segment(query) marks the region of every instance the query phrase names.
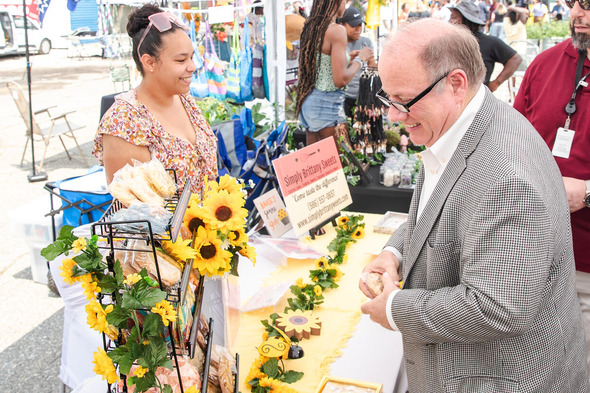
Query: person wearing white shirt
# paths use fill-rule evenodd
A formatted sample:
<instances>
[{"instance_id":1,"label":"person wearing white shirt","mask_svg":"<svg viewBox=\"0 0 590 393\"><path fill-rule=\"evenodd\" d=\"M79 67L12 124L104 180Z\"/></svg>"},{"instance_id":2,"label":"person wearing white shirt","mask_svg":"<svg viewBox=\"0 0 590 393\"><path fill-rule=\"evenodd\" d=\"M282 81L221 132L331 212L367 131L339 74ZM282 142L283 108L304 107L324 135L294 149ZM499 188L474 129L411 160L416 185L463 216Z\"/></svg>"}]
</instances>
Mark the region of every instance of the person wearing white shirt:
<instances>
[{"instance_id":1,"label":"person wearing white shirt","mask_svg":"<svg viewBox=\"0 0 590 393\"><path fill-rule=\"evenodd\" d=\"M388 108L389 121L403 123L413 143L427 146L406 221L392 236L381 253L363 269L359 286L369 299L360 310L385 328L401 332L409 390L413 392L586 392L590 391L581 313L575 290L575 272L567 195L556 163L545 143L529 122L511 107L498 100L483 83L485 68L477 40L468 30L430 17L405 25L386 42L378 66L383 88L377 95ZM375 295L362 279L377 274L383 285L382 293Z\"/></svg>"}]
</instances>

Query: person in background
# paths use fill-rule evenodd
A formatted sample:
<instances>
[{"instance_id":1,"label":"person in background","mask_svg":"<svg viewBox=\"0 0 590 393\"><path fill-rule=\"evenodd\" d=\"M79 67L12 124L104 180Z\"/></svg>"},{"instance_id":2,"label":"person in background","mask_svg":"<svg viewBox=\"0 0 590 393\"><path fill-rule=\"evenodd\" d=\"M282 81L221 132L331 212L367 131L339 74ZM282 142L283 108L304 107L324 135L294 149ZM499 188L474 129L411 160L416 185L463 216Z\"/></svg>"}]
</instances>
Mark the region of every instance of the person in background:
<instances>
[{"instance_id":1,"label":"person in background","mask_svg":"<svg viewBox=\"0 0 590 393\"><path fill-rule=\"evenodd\" d=\"M484 84L493 92L505 81L512 76L522 62L522 58L514 50L501 40L495 37L484 34L480 31L481 26L485 26L485 22L479 18L477 5L470 1L464 1L451 7L451 17L450 22L454 24L461 24L467 27L476 38L479 44L481 53L486 69ZM496 63L501 63L504 67L494 80L490 80Z\"/></svg>"},{"instance_id":2,"label":"person in background","mask_svg":"<svg viewBox=\"0 0 590 393\"><path fill-rule=\"evenodd\" d=\"M488 33L489 26L490 12L490 5L487 0L478 0L475 4L477 5L478 9L478 15L480 20L484 22L484 25L479 28L479 30L483 33ZM465 1L471 2L471 0L467 0Z\"/></svg>"},{"instance_id":3,"label":"person in background","mask_svg":"<svg viewBox=\"0 0 590 393\"><path fill-rule=\"evenodd\" d=\"M547 5L546 5L539 0L533 0L533 5L531 10L533 18L533 22L535 23L539 23L544 21L549 13Z\"/></svg>"},{"instance_id":4,"label":"person in background","mask_svg":"<svg viewBox=\"0 0 590 393\"><path fill-rule=\"evenodd\" d=\"M343 16L336 21L345 27L347 36L347 52L352 60L357 57L361 49L367 47L373 50L373 43L369 38L361 36L364 22L359 11L355 8L349 6L346 10ZM347 86L345 93L344 108L345 113L348 118L353 118L353 109L356 105L359 91L359 82L361 71L360 68ZM375 66L376 63L373 55L368 59L367 66Z\"/></svg>"},{"instance_id":5,"label":"person in background","mask_svg":"<svg viewBox=\"0 0 590 393\"><path fill-rule=\"evenodd\" d=\"M506 6L502 3L498 3L495 10L491 15L491 19L490 20L491 24L489 34L502 40L505 40L504 22L504 18L507 12Z\"/></svg>"},{"instance_id":6,"label":"person in background","mask_svg":"<svg viewBox=\"0 0 590 393\"><path fill-rule=\"evenodd\" d=\"M441 0L440 3L440 8L438 12L434 18L442 20L446 22L450 21L451 14L449 0Z\"/></svg>"},{"instance_id":7,"label":"person in background","mask_svg":"<svg viewBox=\"0 0 590 393\"><path fill-rule=\"evenodd\" d=\"M344 101L344 88L373 55L372 49L368 47L362 48L353 60L349 61L346 50L347 36L345 27L334 22L345 13L346 0L323 0L314 2L310 11L310 15L306 20L300 39L300 50L298 74L296 113L299 117L299 121L306 130L307 146L322 139L332 137L336 138L337 126L346 124L346 118L343 105Z\"/></svg>"},{"instance_id":8,"label":"person in background","mask_svg":"<svg viewBox=\"0 0 590 393\"><path fill-rule=\"evenodd\" d=\"M564 0L558 0L553 7L551 11L550 17L555 20L564 20L569 18L569 9L565 4Z\"/></svg>"},{"instance_id":9,"label":"person in background","mask_svg":"<svg viewBox=\"0 0 590 393\"><path fill-rule=\"evenodd\" d=\"M414 9L409 13L408 18L409 19L416 19L429 18L430 14L429 10L422 0L416 0Z\"/></svg>"},{"instance_id":10,"label":"person in background","mask_svg":"<svg viewBox=\"0 0 590 393\"><path fill-rule=\"evenodd\" d=\"M388 114L391 121L404 123L413 143L426 145L407 220L392 236L381 253L364 268L358 286L370 300L361 305L361 311L383 327L401 332L409 392L551 392L586 393L590 390L580 308L574 291L575 273L567 198L558 168L543 140L526 119L509 106L498 100L483 84L485 69L476 39L467 29L434 19L425 19L406 25L387 42L378 65L383 87L378 96L390 106ZM373 294L363 279L368 275L380 278L384 288L380 294Z\"/></svg>"},{"instance_id":11,"label":"person in background","mask_svg":"<svg viewBox=\"0 0 590 393\"><path fill-rule=\"evenodd\" d=\"M408 3L403 3L401 7L401 11L398 18L398 23L400 24L404 22L408 19L410 11L410 7Z\"/></svg>"},{"instance_id":12,"label":"person in background","mask_svg":"<svg viewBox=\"0 0 590 393\"><path fill-rule=\"evenodd\" d=\"M136 88L115 97L115 101L102 118L94 141L93 153L104 166L108 184L112 181L114 173L134 159L145 163L155 157L167 168L175 170L181 190L189 177L192 181L192 192L203 195L205 178L217 179L217 139L189 93L191 78L195 69L192 44L183 24L174 16L151 4L147 4L129 14L127 31L133 42L132 53L137 69L144 78Z\"/></svg>"},{"instance_id":13,"label":"person in background","mask_svg":"<svg viewBox=\"0 0 590 393\"><path fill-rule=\"evenodd\" d=\"M560 170L568 197L576 267L576 281L575 286L582 309L587 349L590 354L590 255L588 251L590 240L590 114L590 88L587 84L575 82L585 77L587 83L590 72L590 7L588 3L574 0L566 3L570 9L570 24L571 38L540 53L527 69L513 107L523 114L537 130L553 153L556 162ZM575 109L571 104L567 110L566 105L571 102L575 104ZM590 368L590 355L587 361Z\"/></svg>"}]
</instances>

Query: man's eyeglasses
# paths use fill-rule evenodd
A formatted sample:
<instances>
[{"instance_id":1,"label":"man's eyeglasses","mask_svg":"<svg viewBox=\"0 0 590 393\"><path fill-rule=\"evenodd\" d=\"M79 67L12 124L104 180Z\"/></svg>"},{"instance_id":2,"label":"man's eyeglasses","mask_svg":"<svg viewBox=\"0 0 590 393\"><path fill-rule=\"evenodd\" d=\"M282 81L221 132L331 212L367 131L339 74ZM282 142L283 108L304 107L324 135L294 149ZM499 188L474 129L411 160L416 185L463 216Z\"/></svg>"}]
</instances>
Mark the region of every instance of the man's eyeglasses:
<instances>
[{"instance_id":1,"label":"man's eyeglasses","mask_svg":"<svg viewBox=\"0 0 590 393\"><path fill-rule=\"evenodd\" d=\"M158 29L159 32L164 32L170 30L172 27L172 23L181 28L188 31L190 29L172 14L168 12L160 12L148 16L149 21L150 21L141 38L137 47L137 52L138 58L141 58L140 52L140 48L151 27L154 26Z\"/></svg>"},{"instance_id":2,"label":"man's eyeglasses","mask_svg":"<svg viewBox=\"0 0 590 393\"><path fill-rule=\"evenodd\" d=\"M590 0L577 0L580 6L583 10L590 10ZM565 2L569 8L573 8L575 4L576 0L565 0Z\"/></svg>"},{"instance_id":3,"label":"man's eyeglasses","mask_svg":"<svg viewBox=\"0 0 590 393\"><path fill-rule=\"evenodd\" d=\"M415 104L421 99L425 96L442 80L447 77L450 72L447 72L439 78L423 91L419 94L416 97L406 104L390 100L386 95L384 91L381 88L376 94L377 98L382 102L388 107L392 106L402 113L410 113L410 107Z\"/></svg>"}]
</instances>

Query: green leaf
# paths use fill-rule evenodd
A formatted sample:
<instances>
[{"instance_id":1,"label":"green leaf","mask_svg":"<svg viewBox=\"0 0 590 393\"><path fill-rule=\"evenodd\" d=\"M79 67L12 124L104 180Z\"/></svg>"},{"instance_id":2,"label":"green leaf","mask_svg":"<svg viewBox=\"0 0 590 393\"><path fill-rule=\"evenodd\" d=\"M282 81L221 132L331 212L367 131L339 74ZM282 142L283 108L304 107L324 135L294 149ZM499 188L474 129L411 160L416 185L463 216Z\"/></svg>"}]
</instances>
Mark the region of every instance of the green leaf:
<instances>
[{"instance_id":1,"label":"green leaf","mask_svg":"<svg viewBox=\"0 0 590 393\"><path fill-rule=\"evenodd\" d=\"M303 377L304 373L291 370L289 370L281 375L279 379L284 382L289 384L294 383L298 381Z\"/></svg>"},{"instance_id":2,"label":"green leaf","mask_svg":"<svg viewBox=\"0 0 590 393\"><path fill-rule=\"evenodd\" d=\"M147 315L144 319L143 324L143 333L144 337L148 337L157 336L162 330L163 325L161 317L159 314L152 313Z\"/></svg>"},{"instance_id":3,"label":"green leaf","mask_svg":"<svg viewBox=\"0 0 590 393\"><path fill-rule=\"evenodd\" d=\"M162 393L173 393L173 390L171 386L167 384L166 384L162 390Z\"/></svg>"},{"instance_id":4,"label":"green leaf","mask_svg":"<svg viewBox=\"0 0 590 393\"><path fill-rule=\"evenodd\" d=\"M142 303L138 300L130 293L126 292L127 293L123 293L122 300L122 305L121 303L122 308L131 309L138 309L142 308Z\"/></svg>"},{"instance_id":5,"label":"green leaf","mask_svg":"<svg viewBox=\"0 0 590 393\"><path fill-rule=\"evenodd\" d=\"M91 258L84 252L72 258L80 267L88 272L93 272L99 270L101 261L102 259L102 255L97 258Z\"/></svg>"},{"instance_id":6,"label":"green leaf","mask_svg":"<svg viewBox=\"0 0 590 393\"><path fill-rule=\"evenodd\" d=\"M276 379L279 374L278 361L276 358L270 358L262 367L262 371L271 378Z\"/></svg>"},{"instance_id":7,"label":"green leaf","mask_svg":"<svg viewBox=\"0 0 590 393\"><path fill-rule=\"evenodd\" d=\"M126 329L127 327L127 322L130 317L131 319L131 313L132 311L125 309L118 305L114 305L113 310L109 313L108 313L106 318L108 323L112 324L116 327Z\"/></svg>"},{"instance_id":8,"label":"green leaf","mask_svg":"<svg viewBox=\"0 0 590 393\"><path fill-rule=\"evenodd\" d=\"M117 260L114 265L114 271L116 279L116 284L117 282L118 286L122 286L125 278L123 272L121 264L119 260Z\"/></svg>"},{"instance_id":9,"label":"green leaf","mask_svg":"<svg viewBox=\"0 0 590 393\"><path fill-rule=\"evenodd\" d=\"M69 250L69 247L65 247L63 241L57 241L53 243L42 249L40 253L45 259L49 261L53 261L56 257L64 253Z\"/></svg>"},{"instance_id":10,"label":"green leaf","mask_svg":"<svg viewBox=\"0 0 590 393\"><path fill-rule=\"evenodd\" d=\"M144 392L153 387L156 386L156 377L154 372L150 370L141 378L134 378L135 384L135 391L140 392Z\"/></svg>"},{"instance_id":11,"label":"green leaf","mask_svg":"<svg viewBox=\"0 0 590 393\"><path fill-rule=\"evenodd\" d=\"M117 285L117 279L111 275L102 275L102 276L99 282L99 287L101 288L101 292L104 293L111 293L116 291L119 289L119 285Z\"/></svg>"}]
</instances>

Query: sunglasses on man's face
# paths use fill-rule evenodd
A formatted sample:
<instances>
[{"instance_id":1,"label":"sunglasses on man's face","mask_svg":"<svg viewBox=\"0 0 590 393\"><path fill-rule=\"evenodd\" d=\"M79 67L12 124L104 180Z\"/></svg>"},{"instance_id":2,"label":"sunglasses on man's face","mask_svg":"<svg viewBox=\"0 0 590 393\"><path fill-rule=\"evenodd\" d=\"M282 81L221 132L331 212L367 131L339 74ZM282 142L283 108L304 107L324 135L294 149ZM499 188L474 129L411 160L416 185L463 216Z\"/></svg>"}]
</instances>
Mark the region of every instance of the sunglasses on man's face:
<instances>
[{"instance_id":1,"label":"sunglasses on man's face","mask_svg":"<svg viewBox=\"0 0 590 393\"><path fill-rule=\"evenodd\" d=\"M150 21L141 38L137 47L138 58L141 58L140 52L140 48L151 27L155 26L160 33L170 30L172 27L172 23L181 28L188 31L189 29L188 27L172 14L168 12L162 12L153 14L148 17L149 21Z\"/></svg>"},{"instance_id":2,"label":"sunglasses on man's face","mask_svg":"<svg viewBox=\"0 0 590 393\"><path fill-rule=\"evenodd\" d=\"M587 11L590 10L590 0L565 0L565 2L569 8L573 8L575 4L576 1L578 1L578 3L582 9Z\"/></svg>"}]
</instances>

